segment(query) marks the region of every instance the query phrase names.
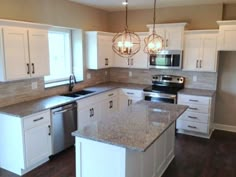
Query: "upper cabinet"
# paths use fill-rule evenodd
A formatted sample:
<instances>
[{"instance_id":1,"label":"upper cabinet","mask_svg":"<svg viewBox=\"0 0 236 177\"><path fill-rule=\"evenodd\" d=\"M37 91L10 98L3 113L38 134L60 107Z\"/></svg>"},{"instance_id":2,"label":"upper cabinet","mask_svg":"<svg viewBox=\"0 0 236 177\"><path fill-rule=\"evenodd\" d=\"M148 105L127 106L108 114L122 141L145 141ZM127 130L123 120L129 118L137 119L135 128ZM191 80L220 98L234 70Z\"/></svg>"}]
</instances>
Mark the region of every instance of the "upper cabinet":
<instances>
[{"instance_id":1,"label":"upper cabinet","mask_svg":"<svg viewBox=\"0 0 236 177\"><path fill-rule=\"evenodd\" d=\"M101 32L93 31L88 31L90 32L86 32L85 37L86 35L86 48L87 68L90 69L100 69L107 68L112 66L113 53L112 48L112 41L114 34L112 33Z\"/></svg>"},{"instance_id":2,"label":"upper cabinet","mask_svg":"<svg viewBox=\"0 0 236 177\"><path fill-rule=\"evenodd\" d=\"M164 40L164 49L167 50L183 50L184 31L184 30L186 23L170 23L168 24L157 24L155 27L157 34L161 36ZM152 24L150 25L146 25L148 26L150 34L153 30L153 25Z\"/></svg>"},{"instance_id":3,"label":"upper cabinet","mask_svg":"<svg viewBox=\"0 0 236 177\"><path fill-rule=\"evenodd\" d=\"M220 51L236 51L236 47L235 43L236 39L236 21L217 21L218 25L219 23L219 28L218 49Z\"/></svg>"},{"instance_id":4,"label":"upper cabinet","mask_svg":"<svg viewBox=\"0 0 236 177\"><path fill-rule=\"evenodd\" d=\"M118 56L120 55L114 54L114 62L113 66L115 67L132 68L143 69L147 69L148 67L148 56L144 51L145 44L144 42L144 38L148 36L150 34L147 32L138 32L140 33L136 33L139 35L140 39L141 46L139 52L134 55L133 57L129 58L125 58Z\"/></svg>"},{"instance_id":5,"label":"upper cabinet","mask_svg":"<svg viewBox=\"0 0 236 177\"><path fill-rule=\"evenodd\" d=\"M216 72L217 68L217 57L218 59L217 44L218 30L201 30L199 31L191 31L185 32L184 51L184 58L183 56L184 63L183 70L195 71Z\"/></svg>"},{"instance_id":6,"label":"upper cabinet","mask_svg":"<svg viewBox=\"0 0 236 177\"><path fill-rule=\"evenodd\" d=\"M1 27L0 40L0 65L1 69L0 74L0 81L10 81L30 78L33 77L37 77L44 76L49 74L49 59L48 36L48 30L29 29L18 27Z\"/></svg>"}]
</instances>

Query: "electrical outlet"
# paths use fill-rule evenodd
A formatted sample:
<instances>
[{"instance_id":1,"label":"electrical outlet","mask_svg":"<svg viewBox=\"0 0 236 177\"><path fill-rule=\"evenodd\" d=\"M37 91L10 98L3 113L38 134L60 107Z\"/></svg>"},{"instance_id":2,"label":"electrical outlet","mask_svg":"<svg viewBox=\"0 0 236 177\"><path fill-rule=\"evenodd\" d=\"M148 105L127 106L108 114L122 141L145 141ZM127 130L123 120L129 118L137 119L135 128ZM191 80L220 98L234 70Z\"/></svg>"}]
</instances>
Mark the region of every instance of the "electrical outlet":
<instances>
[{"instance_id":1,"label":"electrical outlet","mask_svg":"<svg viewBox=\"0 0 236 177\"><path fill-rule=\"evenodd\" d=\"M197 82L197 76L195 76L197 75L193 76L193 81L196 82Z\"/></svg>"},{"instance_id":2,"label":"electrical outlet","mask_svg":"<svg viewBox=\"0 0 236 177\"><path fill-rule=\"evenodd\" d=\"M36 82L32 82L31 87L32 85L32 90L34 90L38 88L38 83Z\"/></svg>"},{"instance_id":3,"label":"electrical outlet","mask_svg":"<svg viewBox=\"0 0 236 177\"><path fill-rule=\"evenodd\" d=\"M132 71L129 71L129 77L132 77Z\"/></svg>"},{"instance_id":4,"label":"electrical outlet","mask_svg":"<svg viewBox=\"0 0 236 177\"><path fill-rule=\"evenodd\" d=\"M104 74L106 75L104 76L107 76L108 72L106 70Z\"/></svg>"},{"instance_id":5,"label":"electrical outlet","mask_svg":"<svg viewBox=\"0 0 236 177\"><path fill-rule=\"evenodd\" d=\"M89 73L87 73L87 78L88 80L91 79L91 74Z\"/></svg>"}]
</instances>

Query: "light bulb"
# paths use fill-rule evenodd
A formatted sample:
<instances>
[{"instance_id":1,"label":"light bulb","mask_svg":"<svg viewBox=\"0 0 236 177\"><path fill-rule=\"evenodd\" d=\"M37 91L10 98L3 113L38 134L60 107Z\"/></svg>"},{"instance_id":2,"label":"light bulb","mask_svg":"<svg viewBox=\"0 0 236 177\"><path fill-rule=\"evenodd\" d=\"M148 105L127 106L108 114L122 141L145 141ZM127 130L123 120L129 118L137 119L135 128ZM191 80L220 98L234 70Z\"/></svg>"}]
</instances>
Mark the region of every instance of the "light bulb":
<instances>
[{"instance_id":1,"label":"light bulb","mask_svg":"<svg viewBox=\"0 0 236 177\"><path fill-rule=\"evenodd\" d=\"M153 49L155 46L152 42L148 44L148 48L151 49Z\"/></svg>"},{"instance_id":2,"label":"light bulb","mask_svg":"<svg viewBox=\"0 0 236 177\"><path fill-rule=\"evenodd\" d=\"M120 41L117 43L118 47L123 47L123 43L124 42Z\"/></svg>"}]
</instances>

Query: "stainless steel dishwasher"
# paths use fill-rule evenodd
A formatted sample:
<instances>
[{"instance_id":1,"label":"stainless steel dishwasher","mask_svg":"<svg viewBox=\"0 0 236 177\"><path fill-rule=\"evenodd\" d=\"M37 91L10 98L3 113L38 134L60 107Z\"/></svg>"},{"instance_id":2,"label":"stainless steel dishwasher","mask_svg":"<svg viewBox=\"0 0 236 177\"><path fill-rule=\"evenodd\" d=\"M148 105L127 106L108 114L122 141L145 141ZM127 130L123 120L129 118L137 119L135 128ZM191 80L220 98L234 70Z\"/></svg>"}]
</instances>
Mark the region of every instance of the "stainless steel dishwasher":
<instances>
[{"instance_id":1,"label":"stainless steel dishwasher","mask_svg":"<svg viewBox=\"0 0 236 177\"><path fill-rule=\"evenodd\" d=\"M77 130L77 104L75 103L71 103L73 104L68 104L55 108L51 110L51 115L52 121L51 119L52 128L51 126L52 144L52 154L54 155L75 144L75 138L70 134L74 131Z\"/></svg>"}]
</instances>

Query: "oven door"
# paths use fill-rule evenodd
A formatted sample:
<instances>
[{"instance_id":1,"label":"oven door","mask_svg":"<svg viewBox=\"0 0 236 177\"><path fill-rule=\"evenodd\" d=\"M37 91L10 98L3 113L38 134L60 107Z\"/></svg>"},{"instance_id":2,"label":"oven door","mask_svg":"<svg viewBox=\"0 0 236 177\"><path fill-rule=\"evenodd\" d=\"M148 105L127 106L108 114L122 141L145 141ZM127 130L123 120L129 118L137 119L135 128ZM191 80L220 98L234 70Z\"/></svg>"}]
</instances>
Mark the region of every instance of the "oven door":
<instances>
[{"instance_id":1,"label":"oven door","mask_svg":"<svg viewBox=\"0 0 236 177\"><path fill-rule=\"evenodd\" d=\"M176 104L176 95L172 94L159 93L149 92L144 92L144 100L149 101L161 103L167 103Z\"/></svg>"}]
</instances>

